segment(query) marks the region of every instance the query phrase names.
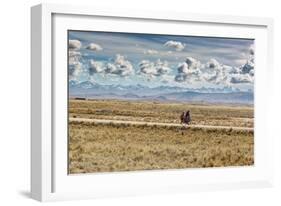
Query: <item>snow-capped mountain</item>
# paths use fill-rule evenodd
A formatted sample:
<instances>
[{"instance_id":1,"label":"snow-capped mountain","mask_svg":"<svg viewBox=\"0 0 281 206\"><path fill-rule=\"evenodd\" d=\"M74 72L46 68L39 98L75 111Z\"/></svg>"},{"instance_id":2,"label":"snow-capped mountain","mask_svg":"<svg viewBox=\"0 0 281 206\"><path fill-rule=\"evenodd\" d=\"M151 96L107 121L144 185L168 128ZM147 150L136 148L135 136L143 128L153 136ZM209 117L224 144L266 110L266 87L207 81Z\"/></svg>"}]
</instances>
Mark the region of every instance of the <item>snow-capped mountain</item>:
<instances>
[{"instance_id":1,"label":"snow-capped mountain","mask_svg":"<svg viewBox=\"0 0 281 206\"><path fill-rule=\"evenodd\" d=\"M153 88L139 84L135 85L123 85L119 84L113 85L101 85L90 81L78 82L71 80L69 83L69 91L70 97L104 98L116 99L141 100L171 101L192 102L198 102L221 103L234 103L253 104L253 92L251 91L243 92L238 89L235 89L231 87L217 88L208 88L204 87L200 88L185 88L173 86L165 86L153 87Z\"/></svg>"}]
</instances>

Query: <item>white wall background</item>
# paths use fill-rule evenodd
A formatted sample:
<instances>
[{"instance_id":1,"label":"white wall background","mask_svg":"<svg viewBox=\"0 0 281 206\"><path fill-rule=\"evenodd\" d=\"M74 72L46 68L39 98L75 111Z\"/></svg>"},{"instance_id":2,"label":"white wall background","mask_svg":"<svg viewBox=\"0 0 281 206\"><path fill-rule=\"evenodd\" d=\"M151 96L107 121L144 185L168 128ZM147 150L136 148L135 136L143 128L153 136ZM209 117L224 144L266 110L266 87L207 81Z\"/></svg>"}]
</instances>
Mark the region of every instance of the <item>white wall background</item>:
<instances>
[{"instance_id":1,"label":"white wall background","mask_svg":"<svg viewBox=\"0 0 281 206\"><path fill-rule=\"evenodd\" d=\"M0 12L1 31L0 34L0 89L1 93L0 110L0 126L1 130L0 135L0 205L35 205L39 203L29 198L30 146L30 107L29 109L30 89L30 6L40 3L43 1L31 0L9 0L7 1L1 1ZM198 0L153 0L78 0L53 0L48 2L79 4L98 6L107 6L117 9L123 7L130 9L172 11L213 14L224 14L248 16L261 16L274 18L275 22L274 40L275 76L274 83L276 88L274 98L275 108L271 108L271 117L275 119L272 129L275 133L275 168L276 186L271 189L257 189L233 191L224 191L171 195L163 195L92 200L85 200L81 201L52 203L52 204L69 205L75 205L79 204L88 205L179 205L236 205L281 205L281 186L280 182L281 167L281 156L280 152L281 146L281 133L279 130L281 121L279 121L281 100L281 78L279 45L281 48L281 15L279 1L275 0L261 0L257 1L243 0L214 0L210 1Z\"/></svg>"}]
</instances>

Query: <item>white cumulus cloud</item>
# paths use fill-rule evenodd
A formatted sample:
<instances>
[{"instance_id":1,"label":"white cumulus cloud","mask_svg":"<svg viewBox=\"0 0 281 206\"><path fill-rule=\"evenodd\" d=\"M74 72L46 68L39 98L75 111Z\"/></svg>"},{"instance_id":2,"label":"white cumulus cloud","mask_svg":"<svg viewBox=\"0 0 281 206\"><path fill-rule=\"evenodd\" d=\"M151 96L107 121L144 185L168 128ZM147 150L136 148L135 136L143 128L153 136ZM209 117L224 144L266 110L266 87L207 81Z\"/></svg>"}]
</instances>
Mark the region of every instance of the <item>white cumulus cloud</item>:
<instances>
[{"instance_id":1,"label":"white cumulus cloud","mask_svg":"<svg viewBox=\"0 0 281 206\"><path fill-rule=\"evenodd\" d=\"M177 51L182 51L185 47L186 45L184 43L177 41L170 40L168 41L164 44L164 46L175 49Z\"/></svg>"},{"instance_id":2,"label":"white cumulus cloud","mask_svg":"<svg viewBox=\"0 0 281 206\"><path fill-rule=\"evenodd\" d=\"M247 60L245 64L241 65L237 70L239 71L237 72L232 74L230 79L230 83L235 84L252 83L254 82L254 69L255 65L254 60L254 53L255 53L254 49L254 45L251 45L249 48L249 55Z\"/></svg>"},{"instance_id":3,"label":"white cumulus cloud","mask_svg":"<svg viewBox=\"0 0 281 206\"><path fill-rule=\"evenodd\" d=\"M254 58L254 53L255 53L254 49L254 45L251 45L249 49L249 55L246 63L240 67L241 73L246 74L251 74L249 73L253 74L254 72L254 65L255 67Z\"/></svg>"},{"instance_id":4,"label":"white cumulus cloud","mask_svg":"<svg viewBox=\"0 0 281 206\"><path fill-rule=\"evenodd\" d=\"M238 71L234 68L230 67L232 66L225 65L221 63L217 60L213 58L207 62L207 63L202 66L202 77L206 82L215 84L219 85L219 84L228 86L229 84L230 73L237 73Z\"/></svg>"},{"instance_id":5,"label":"white cumulus cloud","mask_svg":"<svg viewBox=\"0 0 281 206\"><path fill-rule=\"evenodd\" d=\"M144 60L140 62L139 65L140 70L140 74L151 75L156 75L157 73L155 66L154 68L154 63L151 62L147 60Z\"/></svg>"},{"instance_id":6,"label":"white cumulus cloud","mask_svg":"<svg viewBox=\"0 0 281 206\"><path fill-rule=\"evenodd\" d=\"M194 69L192 70L200 69L201 65L200 61L199 61L192 57L187 57L185 61L188 66L189 69Z\"/></svg>"},{"instance_id":7,"label":"white cumulus cloud","mask_svg":"<svg viewBox=\"0 0 281 206\"><path fill-rule=\"evenodd\" d=\"M159 76L157 77L163 76L169 73L170 72L170 68L168 66L168 62L164 61L164 62L159 59L157 61L153 62L146 60L141 61L139 64L139 74L144 75L146 75L149 79Z\"/></svg>"},{"instance_id":8,"label":"white cumulus cloud","mask_svg":"<svg viewBox=\"0 0 281 206\"><path fill-rule=\"evenodd\" d=\"M123 77L128 76L134 73L134 70L132 65L130 61L126 60L127 59L123 56L119 54L117 54L115 59L114 62L115 63L109 63L107 64L105 69L105 73L110 74L121 76Z\"/></svg>"},{"instance_id":9,"label":"white cumulus cloud","mask_svg":"<svg viewBox=\"0 0 281 206\"><path fill-rule=\"evenodd\" d=\"M178 73L185 74L189 73L188 72L189 67L187 63L185 62L181 64L180 64L177 69L178 71Z\"/></svg>"},{"instance_id":10,"label":"white cumulus cloud","mask_svg":"<svg viewBox=\"0 0 281 206\"><path fill-rule=\"evenodd\" d=\"M104 49L98 44L92 43L91 43L88 45L87 45L86 49L94 51L100 51Z\"/></svg>"},{"instance_id":11,"label":"white cumulus cloud","mask_svg":"<svg viewBox=\"0 0 281 206\"><path fill-rule=\"evenodd\" d=\"M80 61L81 55L81 53L77 51L73 50L69 50L69 64L72 65L70 64L75 64L75 63Z\"/></svg>"},{"instance_id":12,"label":"white cumulus cloud","mask_svg":"<svg viewBox=\"0 0 281 206\"><path fill-rule=\"evenodd\" d=\"M178 82L187 82L191 83L197 81L201 81L201 73L202 73L200 69L201 67L201 62L192 57L187 57L185 61L186 62L180 63L177 69L177 73L175 77L175 81Z\"/></svg>"},{"instance_id":13,"label":"white cumulus cloud","mask_svg":"<svg viewBox=\"0 0 281 206\"><path fill-rule=\"evenodd\" d=\"M82 73L82 64L80 62L76 62L74 63L70 65L69 64L69 69L68 71L70 79L70 80L74 80L78 78L77 77Z\"/></svg>"},{"instance_id":14,"label":"white cumulus cloud","mask_svg":"<svg viewBox=\"0 0 281 206\"><path fill-rule=\"evenodd\" d=\"M79 50L80 49L82 44L81 43L79 40L71 39L73 40L69 40L69 49L72 50Z\"/></svg>"},{"instance_id":15,"label":"white cumulus cloud","mask_svg":"<svg viewBox=\"0 0 281 206\"><path fill-rule=\"evenodd\" d=\"M212 72L222 70L223 66L222 68L222 64L220 64L217 60L212 58L213 59L210 59L204 66L204 70L205 68L208 72Z\"/></svg>"},{"instance_id":16,"label":"white cumulus cloud","mask_svg":"<svg viewBox=\"0 0 281 206\"><path fill-rule=\"evenodd\" d=\"M82 70L82 63L80 62L81 58L81 53L79 51L73 50L69 50L68 68L68 71L70 79L74 80L81 74Z\"/></svg>"},{"instance_id":17,"label":"white cumulus cloud","mask_svg":"<svg viewBox=\"0 0 281 206\"><path fill-rule=\"evenodd\" d=\"M103 67L103 63L98 61L90 60L89 75L93 75L97 73L102 73L104 71Z\"/></svg>"}]
</instances>

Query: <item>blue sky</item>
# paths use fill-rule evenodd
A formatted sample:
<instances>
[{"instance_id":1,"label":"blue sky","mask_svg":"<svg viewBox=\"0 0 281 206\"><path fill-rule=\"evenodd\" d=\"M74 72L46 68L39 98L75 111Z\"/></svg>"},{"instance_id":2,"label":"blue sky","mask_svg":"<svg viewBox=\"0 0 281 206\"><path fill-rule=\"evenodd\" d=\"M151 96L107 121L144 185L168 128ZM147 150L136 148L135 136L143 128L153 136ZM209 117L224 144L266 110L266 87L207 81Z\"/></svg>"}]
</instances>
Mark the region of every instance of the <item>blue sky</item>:
<instances>
[{"instance_id":1,"label":"blue sky","mask_svg":"<svg viewBox=\"0 0 281 206\"><path fill-rule=\"evenodd\" d=\"M189 88L208 87L218 88L229 87L238 88L244 90L253 89L254 73L254 40L246 39L215 38L186 36L180 36L145 34L121 33L82 31L69 31L69 79L79 82L86 81L90 81L101 84L120 84L125 85L136 84L140 84L152 87L164 85L169 86L176 86Z\"/></svg>"}]
</instances>

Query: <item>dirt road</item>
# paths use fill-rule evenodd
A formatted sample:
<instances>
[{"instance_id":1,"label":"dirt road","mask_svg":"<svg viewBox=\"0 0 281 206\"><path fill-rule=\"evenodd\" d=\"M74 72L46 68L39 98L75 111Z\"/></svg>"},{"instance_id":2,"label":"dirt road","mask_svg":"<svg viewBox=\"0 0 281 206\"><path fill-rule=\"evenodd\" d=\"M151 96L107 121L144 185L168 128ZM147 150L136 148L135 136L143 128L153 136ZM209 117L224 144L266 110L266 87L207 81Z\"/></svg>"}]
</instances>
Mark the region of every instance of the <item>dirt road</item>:
<instances>
[{"instance_id":1,"label":"dirt road","mask_svg":"<svg viewBox=\"0 0 281 206\"><path fill-rule=\"evenodd\" d=\"M114 120L96 119L79 118L75 118L71 117L69 119L70 122L88 122L109 124L110 123L119 124L123 124L142 125L147 125L154 126L152 125L164 126L168 126L181 127L184 125L177 123L168 123L150 122L132 121ZM188 125L188 127L193 128L197 128L216 129L227 129L247 131L251 131L255 130L253 128L245 127L238 127L222 126L204 125L194 125L190 124L192 125Z\"/></svg>"}]
</instances>

